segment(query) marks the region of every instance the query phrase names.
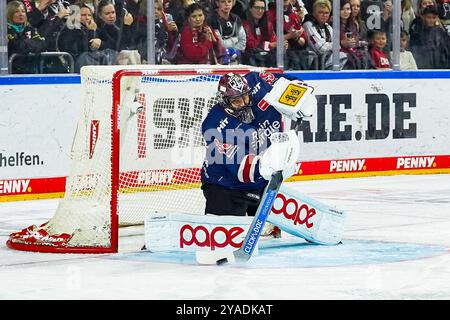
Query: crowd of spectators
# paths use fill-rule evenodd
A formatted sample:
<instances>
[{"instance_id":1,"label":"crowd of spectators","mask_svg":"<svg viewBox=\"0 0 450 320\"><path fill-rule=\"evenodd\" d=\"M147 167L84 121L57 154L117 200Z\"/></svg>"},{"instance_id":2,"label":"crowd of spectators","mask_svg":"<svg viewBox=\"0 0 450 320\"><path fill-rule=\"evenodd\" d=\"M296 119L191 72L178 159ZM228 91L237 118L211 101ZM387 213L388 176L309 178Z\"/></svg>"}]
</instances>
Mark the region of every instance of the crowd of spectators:
<instances>
[{"instance_id":1,"label":"crowd of spectators","mask_svg":"<svg viewBox=\"0 0 450 320\"><path fill-rule=\"evenodd\" d=\"M147 47L147 4L154 6L155 17L149 20L155 25L155 64L246 64L258 66L276 66L277 39L276 32L276 1L268 0L7 0L8 55L12 64L12 73L54 73L69 72L68 65L72 61L74 73L85 65L146 64L148 60ZM283 39L284 65L287 70L332 69L333 32L339 32L340 47L339 58L339 69L392 69L393 3L389 0L340 0L340 30L332 30L332 0L283 0ZM400 69L446 69L450 67L450 0L401 0L401 24ZM43 58L42 52L54 53ZM68 60L62 53L68 54L73 58Z\"/></svg>"}]
</instances>

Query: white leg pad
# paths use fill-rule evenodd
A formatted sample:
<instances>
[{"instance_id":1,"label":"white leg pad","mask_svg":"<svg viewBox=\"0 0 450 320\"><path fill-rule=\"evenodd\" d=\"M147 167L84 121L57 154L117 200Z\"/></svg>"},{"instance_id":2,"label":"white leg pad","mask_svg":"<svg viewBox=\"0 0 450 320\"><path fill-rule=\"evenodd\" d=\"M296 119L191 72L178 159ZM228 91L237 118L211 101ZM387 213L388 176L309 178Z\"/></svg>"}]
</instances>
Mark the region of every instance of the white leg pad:
<instances>
[{"instance_id":1,"label":"white leg pad","mask_svg":"<svg viewBox=\"0 0 450 320\"><path fill-rule=\"evenodd\" d=\"M328 245L335 245L341 243L343 234L346 215L343 211L308 197L294 189L289 188L285 183L281 187L267 221L277 226L282 230L288 233L305 239L314 243Z\"/></svg>"}]
</instances>

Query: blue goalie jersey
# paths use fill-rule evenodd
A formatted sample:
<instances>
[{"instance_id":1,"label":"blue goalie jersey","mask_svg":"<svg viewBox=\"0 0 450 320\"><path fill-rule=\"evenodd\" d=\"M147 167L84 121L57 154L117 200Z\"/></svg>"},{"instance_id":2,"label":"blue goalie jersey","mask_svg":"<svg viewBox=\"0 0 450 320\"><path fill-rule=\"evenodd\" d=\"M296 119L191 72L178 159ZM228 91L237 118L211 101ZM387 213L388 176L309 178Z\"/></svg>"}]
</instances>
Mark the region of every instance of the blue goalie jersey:
<instances>
[{"instance_id":1,"label":"blue goalie jersey","mask_svg":"<svg viewBox=\"0 0 450 320\"><path fill-rule=\"evenodd\" d=\"M201 173L202 183L219 185L226 188L242 190L255 190L264 188L268 182L259 174L259 155L270 146L269 138L273 132L283 132L281 115L275 108L261 100L271 89L275 81L281 77L287 77L281 74L264 72L250 72L244 76L250 86L252 95L251 108L254 115L254 120L248 124L242 122L237 118L227 113L222 105L218 104L212 107L202 124L202 132L206 145L206 154Z\"/></svg>"}]
</instances>

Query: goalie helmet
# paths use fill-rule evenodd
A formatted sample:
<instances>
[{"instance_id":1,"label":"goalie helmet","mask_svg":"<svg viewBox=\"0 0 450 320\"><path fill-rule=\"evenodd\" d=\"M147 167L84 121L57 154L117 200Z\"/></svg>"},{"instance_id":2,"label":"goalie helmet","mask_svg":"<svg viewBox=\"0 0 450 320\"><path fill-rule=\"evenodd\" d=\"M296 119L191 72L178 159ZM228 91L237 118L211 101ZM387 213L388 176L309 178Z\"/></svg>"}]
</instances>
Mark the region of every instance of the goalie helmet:
<instances>
[{"instance_id":1,"label":"goalie helmet","mask_svg":"<svg viewBox=\"0 0 450 320\"><path fill-rule=\"evenodd\" d=\"M240 75L232 72L224 75L220 78L218 86L218 96L220 102L227 112L235 116L243 122L246 123L250 123L253 121L254 117L253 113L251 109L252 99L251 94L251 90L246 79ZM243 97L248 96L248 103L242 106L237 107L233 105L232 101Z\"/></svg>"}]
</instances>

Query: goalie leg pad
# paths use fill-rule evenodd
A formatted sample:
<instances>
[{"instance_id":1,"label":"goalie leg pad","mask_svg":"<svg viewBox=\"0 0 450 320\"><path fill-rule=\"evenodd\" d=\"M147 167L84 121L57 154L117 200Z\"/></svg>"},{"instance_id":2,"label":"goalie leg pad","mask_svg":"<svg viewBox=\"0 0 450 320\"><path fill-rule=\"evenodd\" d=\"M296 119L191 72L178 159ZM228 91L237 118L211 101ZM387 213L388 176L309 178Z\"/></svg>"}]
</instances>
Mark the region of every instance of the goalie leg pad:
<instances>
[{"instance_id":1,"label":"goalie leg pad","mask_svg":"<svg viewBox=\"0 0 450 320\"><path fill-rule=\"evenodd\" d=\"M277 226L282 230L288 233L305 239L314 243L326 245L335 245L341 243L343 234L346 215L343 211L308 197L295 190L282 184L267 221Z\"/></svg>"},{"instance_id":2,"label":"goalie leg pad","mask_svg":"<svg viewBox=\"0 0 450 320\"><path fill-rule=\"evenodd\" d=\"M240 248L245 237L252 222L253 218L246 216L224 216L188 214L171 212L172 213L150 213L145 216L145 246L147 250L154 252L172 252L213 251L232 252ZM258 247L254 249L257 251Z\"/></svg>"}]
</instances>

